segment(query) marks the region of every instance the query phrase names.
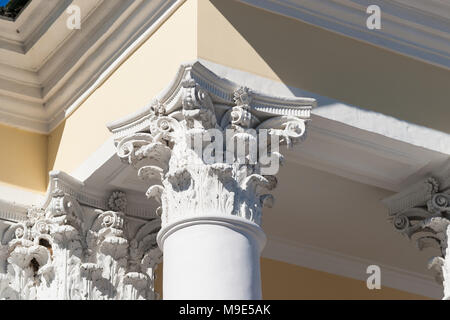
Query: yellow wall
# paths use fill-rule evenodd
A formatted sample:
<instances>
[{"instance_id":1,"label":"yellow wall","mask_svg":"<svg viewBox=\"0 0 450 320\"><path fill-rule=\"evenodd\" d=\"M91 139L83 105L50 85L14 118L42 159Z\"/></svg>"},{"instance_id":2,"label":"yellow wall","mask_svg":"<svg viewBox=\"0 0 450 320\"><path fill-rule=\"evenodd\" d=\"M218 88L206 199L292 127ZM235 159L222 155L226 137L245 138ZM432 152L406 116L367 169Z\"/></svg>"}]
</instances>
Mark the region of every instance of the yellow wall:
<instances>
[{"instance_id":1,"label":"yellow wall","mask_svg":"<svg viewBox=\"0 0 450 320\"><path fill-rule=\"evenodd\" d=\"M137 111L146 105L161 91L168 85L175 75L180 64L195 60L197 53L196 47L197 27L196 17L197 11L197 1L187 1L136 51L96 90L88 98L75 112L50 135L49 146L49 169L55 169L70 172L74 170L96 150L111 136L106 126L110 122Z\"/></svg>"},{"instance_id":2,"label":"yellow wall","mask_svg":"<svg viewBox=\"0 0 450 320\"><path fill-rule=\"evenodd\" d=\"M301 267L278 261L262 258L261 261L261 271L263 299L268 300L293 300L324 299L343 300L352 299L365 300L380 299L393 300L400 299L405 300L430 299L425 297L382 286L381 290L368 290L365 281L356 280L323 272ZM162 264L157 268L155 287L156 291L162 296L163 269Z\"/></svg>"},{"instance_id":3,"label":"yellow wall","mask_svg":"<svg viewBox=\"0 0 450 320\"><path fill-rule=\"evenodd\" d=\"M0 125L0 183L1 185L18 187L24 189L33 191L44 192L47 186L47 135L33 133L10 127Z\"/></svg>"}]
</instances>

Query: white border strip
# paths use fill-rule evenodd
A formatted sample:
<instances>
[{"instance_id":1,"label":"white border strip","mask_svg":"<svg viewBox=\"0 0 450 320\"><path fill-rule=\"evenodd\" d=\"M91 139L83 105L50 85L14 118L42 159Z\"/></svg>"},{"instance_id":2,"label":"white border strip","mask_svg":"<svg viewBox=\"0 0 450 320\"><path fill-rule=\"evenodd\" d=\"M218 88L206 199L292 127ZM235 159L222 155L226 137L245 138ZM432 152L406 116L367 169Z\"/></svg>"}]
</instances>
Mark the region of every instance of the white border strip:
<instances>
[{"instance_id":1,"label":"white border strip","mask_svg":"<svg viewBox=\"0 0 450 320\"><path fill-rule=\"evenodd\" d=\"M287 240L268 235L268 241L265 248L262 253L263 257L333 274L358 280L366 281L369 275L365 273L369 265L376 265L380 266L381 272L381 285L392 288L436 299L441 299L443 295L443 288L435 282L433 278L422 274L416 273L385 265L376 262L342 254L311 246L303 245Z\"/></svg>"}]
</instances>

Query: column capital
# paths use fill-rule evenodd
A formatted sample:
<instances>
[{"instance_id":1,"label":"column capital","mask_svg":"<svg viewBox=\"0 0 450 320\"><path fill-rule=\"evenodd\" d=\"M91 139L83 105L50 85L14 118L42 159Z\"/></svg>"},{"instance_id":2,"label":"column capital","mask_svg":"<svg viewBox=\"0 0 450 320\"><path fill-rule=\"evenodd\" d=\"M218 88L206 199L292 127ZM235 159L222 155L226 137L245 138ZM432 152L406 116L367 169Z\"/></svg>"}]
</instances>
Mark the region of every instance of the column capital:
<instances>
[{"instance_id":1,"label":"column capital","mask_svg":"<svg viewBox=\"0 0 450 320\"><path fill-rule=\"evenodd\" d=\"M270 97L217 76L198 62L181 66L177 75L169 87L144 109L109 126L115 137L118 157L137 170L137 175L148 183L147 197L156 199L160 206L156 211L161 217L161 229L158 234L158 245L164 252L164 299L261 299L261 289L259 260L266 238L261 226L262 206L272 206L274 200L270 192L278 184L275 176L283 159L279 151L279 144L285 144L289 147L305 138L311 110L315 103L315 99Z\"/></svg>"},{"instance_id":2,"label":"column capital","mask_svg":"<svg viewBox=\"0 0 450 320\"><path fill-rule=\"evenodd\" d=\"M448 246L450 228L448 228L450 221L450 162L438 174L432 175L392 196L387 198L382 201L389 209L389 218L392 222L395 229L416 242L417 246L420 250L431 247L437 248L440 252L438 256L432 258L429 262L428 267L436 271L436 281L444 283L445 299L450 297L450 275L450 261L446 261L450 258L450 249Z\"/></svg>"},{"instance_id":3,"label":"column capital","mask_svg":"<svg viewBox=\"0 0 450 320\"><path fill-rule=\"evenodd\" d=\"M203 215L223 217L231 216L240 217L256 224L261 225L261 207L273 205L273 198L270 192L276 185L275 175L279 164L283 162L283 156L279 153L278 144L285 144L289 147L305 138L307 125L315 100L308 98L289 98L271 97L232 83L215 75L198 62L193 64L183 65L171 85L147 107L136 114L109 126L116 139L118 156L125 162L135 167L139 177L150 182L147 197L156 199L161 205L158 211L162 218L162 227L183 219L188 219ZM276 168L271 167L276 162Z\"/></svg>"}]
</instances>

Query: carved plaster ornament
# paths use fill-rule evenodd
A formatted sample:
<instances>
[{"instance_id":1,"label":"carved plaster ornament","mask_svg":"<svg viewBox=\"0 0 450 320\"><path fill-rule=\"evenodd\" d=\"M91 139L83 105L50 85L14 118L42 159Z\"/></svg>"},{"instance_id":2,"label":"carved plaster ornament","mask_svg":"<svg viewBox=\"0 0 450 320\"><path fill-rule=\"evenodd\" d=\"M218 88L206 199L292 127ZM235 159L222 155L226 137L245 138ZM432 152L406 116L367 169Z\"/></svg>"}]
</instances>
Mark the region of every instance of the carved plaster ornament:
<instances>
[{"instance_id":1,"label":"carved plaster ornament","mask_svg":"<svg viewBox=\"0 0 450 320\"><path fill-rule=\"evenodd\" d=\"M0 248L0 299L24 299L28 300L41 299L154 299L159 298L154 291L154 272L161 259L161 253L156 244L156 234L160 227L159 219L143 223L131 237L127 234L126 217L123 212L126 208L126 198L124 192L114 191L108 200L108 204L111 209L118 209L122 211L105 211L97 209L94 217L88 217L84 209L75 198L59 189L54 189L46 208L30 207L25 221L14 223L3 233Z\"/></svg>"},{"instance_id":2,"label":"carved plaster ornament","mask_svg":"<svg viewBox=\"0 0 450 320\"><path fill-rule=\"evenodd\" d=\"M450 223L450 171L448 167L441 176L431 177L383 201L387 205L390 210L390 217L395 229L416 242L417 246L420 250L431 247L439 249L440 255L432 258L428 264L429 269L433 269L436 273L436 281L443 284L444 288L444 299L450 299L450 250L448 246L450 231L448 227Z\"/></svg>"},{"instance_id":3,"label":"carved plaster ornament","mask_svg":"<svg viewBox=\"0 0 450 320\"><path fill-rule=\"evenodd\" d=\"M311 108L316 102L312 99L285 99L268 97L255 93L244 87L238 87L218 78L198 63L193 65L182 66L176 81L146 112L141 114L141 120L133 120L135 124L127 123L119 123L109 128L116 134L118 155L123 161L135 167L140 178L147 180L150 186L146 194L148 198L155 198L160 205L158 212L161 216L163 227L177 220L197 216L203 213L225 216L239 216L260 225L262 207L273 205L273 196L269 193L276 185L275 175L264 175L260 161L252 161L248 146L260 143L257 133L266 128L270 135L290 147L304 138ZM246 153L244 162L226 161L226 156L235 152L226 148L230 140L244 142ZM271 137L263 144L267 154L281 162L282 158L277 149L271 150ZM204 161L203 156L210 144L216 145L213 163ZM200 139L202 147L200 153L193 147L196 139ZM163 114L154 111L158 109L166 110ZM130 132L131 125L139 130ZM214 129L215 135L210 134L210 129ZM231 131L231 137L226 131Z\"/></svg>"}]
</instances>

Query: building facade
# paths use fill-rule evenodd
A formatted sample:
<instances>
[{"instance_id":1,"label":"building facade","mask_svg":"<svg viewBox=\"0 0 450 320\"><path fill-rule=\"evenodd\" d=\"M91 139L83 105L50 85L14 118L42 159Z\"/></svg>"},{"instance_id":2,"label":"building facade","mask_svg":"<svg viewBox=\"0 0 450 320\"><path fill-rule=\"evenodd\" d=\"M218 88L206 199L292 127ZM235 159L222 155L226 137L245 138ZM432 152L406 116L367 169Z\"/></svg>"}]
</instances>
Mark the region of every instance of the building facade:
<instances>
[{"instance_id":1,"label":"building facade","mask_svg":"<svg viewBox=\"0 0 450 320\"><path fill-rule=\"evenodd\" d=\"M448 295L447 229L450 198L450 108L450 5L441 1L287 0L280 1L168 0L72 0L11 1L0 22L0 271L0 299L447 299Z\"/></svg>"}]
</instances>

